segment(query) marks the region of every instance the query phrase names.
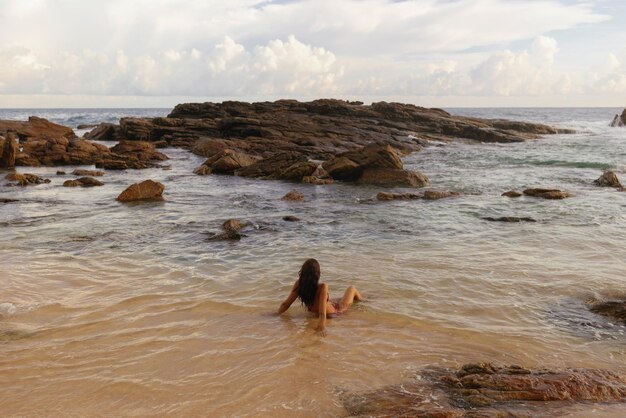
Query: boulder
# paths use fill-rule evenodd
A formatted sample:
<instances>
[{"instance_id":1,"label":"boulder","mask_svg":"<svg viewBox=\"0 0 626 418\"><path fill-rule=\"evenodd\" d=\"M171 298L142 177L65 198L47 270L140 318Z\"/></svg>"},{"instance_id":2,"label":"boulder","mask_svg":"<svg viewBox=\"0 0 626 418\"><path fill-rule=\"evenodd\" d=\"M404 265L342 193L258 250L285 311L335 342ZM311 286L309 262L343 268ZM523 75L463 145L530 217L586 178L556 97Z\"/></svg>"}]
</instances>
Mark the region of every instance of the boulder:
<instances>
[{"instance_id":1,"label":"boulder","mask_svg":"<svg viewBox=\"0 0 626 418\"><path fill-rule=\"evenodd\" d=\"M304 202L305 199L303 194L297 190L293 189L284 196L281 199L281 200L293 202Z\"/></svg>"},{"instance_id":2,"label":"boulder","mask_svg":"<svg viewBox=\"0 0 626 418\"><path fill-rule=\"evenodd\" d=\"M203 164L194 171L195 174L206 175L211 173L220 174L232 174L237 170L241 169L255 163L259 158L250 156L242 152L235 151L228 149L223 149L207 159Z\"/></svg>"},{"instance_id":3,"label":"boulder","mask_svg":"<svg viewBox=\"0 0 626 418\"><path fill-rule=\"evenodd\" d=\"M528 217L520 217L507 216L503 217L486 217L480 218L487 221L496 222L506 222L510 223L529 222L536 222L536 220L532 218Z\"/></svg>"},{"instance_id":4,"label":"boulder","mask_svg":"<svg viewBox=\"0 0 626 418\"><path fill-rule=\"evenodd\" d=\"M622 127L626 126L626 110L625 108L621 115L615 115L610 125L612 127Z\"/></svg>"},{"instance_id":5,"label":"boulder","mask_svg":"<svg viewBox=\"0 0 626 418\"><path fill-rule=\"evenodd\" d=\"M131 141L125 140L121 141L110 149L112 153L122 156L141 161L163 161L169 159L166 155L160 152L156 151L154 144L143 141Z\"/></svg>"},{"instance_id":6,"label":"boulder","mask_svg":"<svg viewBox=\"0 0 626 418\"><path fill-rule=\"evenodd\" d=\"M305 176L300 180L304 183L312 184L317 185L324 185L333 184L334 182L335 181L331 178L322 178L315 176Z\"/></svg>"},{"instance_id":7,"label":"boulder","mask_svg":"<svg viewBox=\"0 0 626 418\"><path fill-rule=\"evenodd\" d=\"M288 216L284 216L282 219L287 222L296 222L300 221L300 218L297 217L292 215L286 215Z\"/></svg>"},{"instance_id":8,"label":"boulder","mask_svg":"<svg viewBox=\"0 0 626 418\"><path fill-rule=\"evenodd\" d=\"M587 302L590 311L600 315L605 316L612 319L620 322L626 324L626 300L600 301L593 300Z\"/></svg>"},{"instance_id":9,"label":"boulder","mask_svg":"<svg viewBox=\"0 0 626 418\"><path fill-rule=\"evenodd\" d=\"M244 236L237 231L233 230L227 230L224 232L219 234L211 233L207 234L210 236L207 239L207 241L239 241Z\"/></svg>"},{"instance_id":10,"label":"boulder","mask_svg":"<svg viewBox=\"0 0 626 418\"><path fill-rule=\"evenodd\" d=\"M98 124L79 124L76 129L82 130L87 129L92 129L98 126Z\"/></svg>"},{"instance_id":11,"label":"boulder","mask_svg":"<svg viewBox=\"0 0 626 418\"><path fill-rule=\"evenodd\" d=\"M295 181L303 181L304 177L310 178L317 168L317 164L313 162L309 161L300 161L295 163L288 167L279 174L280 179Z\"/></svg>"},{"instance_id":12,"label":"boulder","mask_svg":"<svg viewBox=\"0 0 626 418\"><path fill-rule=\"evenodd\" d=\"M411 193L397 193L383 192L379 192L376 197L378 201L406 200L421 199L421 197L419 194Z\"/></svg>"},{"instance_id":13,"label":"boulder","mask_svg":"<svg viewBox=\"0 0 626 418\"><path fill-rule=\"evenodd\" d=\"M510 191L505 192L500 196L503 196L513 198L521 197L522 195L522 193L518 191L514 190L510 190Z\"/></svg>"},{"instance_id":14,"label":"boulder","mask_svg":"<svg viewBox=\"0 0 626 418\"><path fill-rule=\"evenodd\" d=\"M395 417L477 417L513 417L558 416L567 415L562 409L577 404L588 405L592 403L617 402L626 402L626 377L612 371L596 369L533 370L516 365L500 366L489 363L467 364L456 370L438 367L425 368L413 380L364 393L347 394L342 396L342 402L350 416Z\"/></svg>"},{"instance_id":15,"label":"boulder","mask_svg":"<svg viewBox=\"0 0 626 418\"><path fill-rule=\"evenodd\" d=\"M26 121L0 120L0 135L4 135L10 131L14 132L21 142L27 142L32 140L39 141L47 141L53 139L65 138L68 139L76 138L76 135L71 128L53 123L43 118L32 116Z\"/></svg>"},{"instance_id":16,"label":"boulder","mask_svg":"<svg viewBox=\"0 0 626 418\"><path fill-rule=\"evenodd\" d=\"M24 186L29 186L43 184L52 182L51 180L42 178L36 175L27 173L17 173L13 172L8 174L5 179L11 182L15 182L17 185Z\"/></svg>"},{"instance_id":17,"label":"boulder","mask_svg":"<svg viewBox=\"0 0 626 418\"><path fill-rule=\"evenodd\" d=\"M127 202L145 200L162 200L162 194L164 190L164 186L162 183L151 180L146 180L140 183L136 183L130 186L121 193L116 199L121 202Z\"/></svg>"},{"instance_id":18,"label":"boulder","mask_svg":"<svg viewBox=\"0 0 626 418\"><path fill-rule=\"evenodd\" d=\"M242 229L246 224L237 219L229 219L222 224L222 228L226 231L234 231L236 232Z\"/></svg>"},{"instance_id":19,"label":"boulder","mask_svg":"<svg viewBox=\"0 0 626 418\"><path fill-rule=\"evenodd\" d=\"M607 170L600 177L594 181L594 184L600 187L607 187L622 188L623 186L617 176L613 171Z\"/></svg>"},{"instance_id":20,"label":"boulder","mask_svg":"<svg viewBox=\"0 0 626 418\"><path fill-rule=\"evenodd\" d=\"M421 173L402 169L382 168L369 168L363 171L357 182L360 184L366 184L384 187L407 187L418 188L426 186L430 179Z\"/></svg>"},{"instance_id":21,"label":"boulder","mask_svg":"<svg viewBox=\"0 0 626 418\"><path fill-rule=\"evenodd\" d=\"M305 156L296 152L281 152L242 168L236 171L235 174L240 176L270 179L283 179L283 173L288 169L298 163L307 162L308 160Z\"/></svg>"},{"instance_id":22,"label":"boulder","mask_svg":"<svg viewBox=\"0 0 626 418\"><path fill-rule=\"evenodd\" d=\"M102 186L105 184L92 177L83 177L73 180L68 180L63 183L63 187L89 187Z\"/></svg>"},{"instance_id":23,"label":"boulder","mask_svg":"<svg viewBox=\"0 0 626 418\"><path fill-rule=\"evenodd\" d=\"M380 168L402 170L403 164L397 151L389 145L385 145L371 144L359 150L349 151L338 156L326 162L322 166L334 180L354 181L358 180L366 169Z\"/></svg>"},{"instance_id":24,"label":"boulder","mask_svg":"<svg viewBox=\"0 0 626 418\"><path fill-rule=\"evenodd\" d=\"M56 171L56 175L62 176L67 174L66 173L66 172L61 170L57 170L59 171Z\"/></svg>"},{"instance_id":25,"label":"boulder","mask_svg":"<svg viewBox=\"0 0 626 418\"><path fill-rule=\"evenodd\" d=\"M19 149L18 141L15 133L11 132L7 132L4 140L0 141L0 169L10 169L14 168L16 163L16 159Z\"/></svg>"},{"instance_id":26,"label":"boulder","mask_svg":"<svg viewBox=\"0 0 626 418\"><path fill-rule=\"evenodd\" d=\"M459 196L459 193L450 191L429 190L425 190L423 194L423 198L427 200L438 200L443 198L454 197Z\"/></svg>"},{"instance_id":27,"label":"boulder","mask_svg":"<svg viewBox=\"0 0 626 418\"><path fill-rule=\"evenodd\" d=\"M197 155L209 158L224 151L224 150L228 149L228 145L226 141L220 139L214 138L204 138L197 140L195 144L192 149L192 152Z\"/></svg>"},{"instance_id":28,"label":"boulder","mask_svg":"<svg viewBox=\"0 0 626 418\"><path fill-rule=\"evenodd\" d=\"M546 199L557 200L564 199L571 196L569 193L556 189L534 188L530 188L532 189L527 189L523 191L524 195L542 198Z\"/></svg>"},{"instance_id":29,"label":"boulder","mask_svg":"<svg viewBox=\"0 0 626 418\"><path fill-rule=\"evenodd\" d=\"M72 173L73 175L80 176L99 177L104 175L105 174L103 171L95 170L75 169Z\"/></svg>"},{"instance_id":30,"label":"boulder","mask_svg":"<svg viewBox=\"0 0 626 418\"><path fill-rule=\"evenodd\" d=\"M117 133L118 129L116 125L109 123L102 123L96 127L89 132L85 133L84 138L93 141L116 141L120 139Z\"/></svg>"}]
</instances>

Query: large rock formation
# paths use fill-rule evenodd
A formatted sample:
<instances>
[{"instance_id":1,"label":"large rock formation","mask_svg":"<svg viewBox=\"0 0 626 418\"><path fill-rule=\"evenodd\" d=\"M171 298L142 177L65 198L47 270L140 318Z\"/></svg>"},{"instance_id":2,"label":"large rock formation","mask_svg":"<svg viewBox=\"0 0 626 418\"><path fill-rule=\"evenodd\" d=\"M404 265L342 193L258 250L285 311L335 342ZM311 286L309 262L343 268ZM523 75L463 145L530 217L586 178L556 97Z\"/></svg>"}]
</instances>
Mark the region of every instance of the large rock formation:
<instances>
[{"instance_id":1,"label":"large rock formation","mask_svg":"<svg viewBox=\"0 0 626 418\"><path fill-rule=\"evenodd\" d=\"M607 187L624 188L617 176L613 171L607 170L600 177L594 181L594 184L600 187Z\"/></svg>"},{"instance_id":2,"label":"large rock formation","mask_svg":"<svg viewBox=\"0 0 626 418\"><path fill-rule=\"evenodd\" d=\"M62 138L76 138L75 134L71 128L56 124L42 118L32 116L26 121L0 120L0 135L4 135L9 131L15 132L21 143L31 140L44 140Z\"/></svg>"},{"instance_id":3,"label":"large rock formation","mask_svg":"<svg viewBox=\"0 0 626 418\"><path fill-rule=\"evenodd\" d=\"M610 125L612 127L622 127L626 126L626 110L625 108L621 115L616 115Z\"/></svg>"},{"instance_id":4,"label":"large rock formation","mask_svg":"<svg viewBox=\"0 0 626 418\"><path fill-rule=\"evenodd\" d=\"M457 370L433 368L422 371L419 377L412 381L362 394L351 394L344 396L343 403L350 416L389 417L401 416L430 417L502 417L557 416L559 409L577 403L585 404L626 401L626 378L611 371L595 369L532 370L516 366L501 367L487 363L483 364L468 364Z\"/></svg>"},{"instance_id":5,"label":"large rock formation","mask_svg":"<svg viewBox=\"0 0 626 418\"><path fill-rule=\"evenodd\" d=\"M19 150L18 142L15 133L9 131L4 138L0 137L0 169L15 168L16 157Z\"/></svg>"}]
</instances>

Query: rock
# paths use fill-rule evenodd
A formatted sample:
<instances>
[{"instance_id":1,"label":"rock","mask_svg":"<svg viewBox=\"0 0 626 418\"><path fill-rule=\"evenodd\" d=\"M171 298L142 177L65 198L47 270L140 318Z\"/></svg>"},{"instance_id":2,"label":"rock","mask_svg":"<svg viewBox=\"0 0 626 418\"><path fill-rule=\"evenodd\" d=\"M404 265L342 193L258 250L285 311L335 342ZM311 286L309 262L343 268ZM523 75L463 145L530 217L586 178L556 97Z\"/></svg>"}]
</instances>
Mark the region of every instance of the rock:
<instances>
[{"instance_id":1,"label":"rock","mask_svg":"<svg viewBox=\"0 0 626 418\"><path fill-rule=\"evenodd\" d=\"M64 171L58 170L56 173L56 175L63 176L61 175L66 175L66 172Z\"/></svg>"},{"instance_id":2,"label":"rock","mask_svg":"<svg viewBox=\"0 0 626 418\"><path fill-rule=\"evenodd\" d=\"M450 191L449 191L428 190L424 191L423 198L427 200L438 200L443 198L460 196L459 195L459 193Z\"/></svg>"},{"instance_id":3,"label":"rock","mask_svg":"<svg viewBox=\"0 0 626 418\"><path fill-rule=\"evenodd\" d=\"M115 154L141 161L163 161L168 159L168 157L160 152L156 151L154 144L143 141L130 141L124 140L113 146L110 150Z\"/></svg>"},{"instance_id":4,"label":"rock","mask_svg":"<svg viewBox=\"0 0 626 418\"><path fill-rule=\"evenodd\" d=\"M220 139L214 138L204 138L198 140L192 148L192 152L197 155L210 158L217 154L224 152L224 150L228 149L228 145L226 141Z\"/></svg>"},{"instance_id":5,"label":"rock","mask_svg":"<svg viewBox=\"0 0 626 418\"><path fill-rule=\"evenodd\" d=\"M263 159L236 171L234 174L245 177L251 177L269 179L284 179L283 174L291 167L298 163L308 162L308 159L304 156L295 152L281 152Z\"/></svg>"},{"instance_id":6,"label":"rock","mask_svg":"<svg viewBox=\"0 0 626 418\"><path fill-rule=\"evenodd\" d=\"M281 200L293 202L304 202L305 199L303 194L297 190L293 189L284 196L281 199Z\"/></svg>"},{"instance_id":7,"label":"rock","mask_svg":"<svg viewBox=\"0 0 626 418\"><path fill-rule=\"evenodd\" d=\"M208 236L207 241L240 241L243 236L243 235L236 231L232 230L227 230L226 232L219 234L209 233L209 238Z\"/></svg>"},{"instance_id":8,"label":"rock","mask_svg":"<svg viewBox=\"0 0 626 418\"><path fill-rule=\"evenodd\" d=\"M128 165L128 161L121 159L105 159L100 161L96 162L96 167L101 168L112 170L125 170L131 168L135 168ZM135 167L138 168L146 168L144 167Z\"/></svg>"},{"instance_id":9,"label":"rock","mask_svg":"<svg viewBox=\"0 0 626 418\"><path fill-rule=\"evenodd\" d=\"M246 224L241 222L237 219L229 219L222 224L222 228L226 231L234 231L236 232L242 229Z\"/></svg>"},{"instance_id":10,"label":"rock","mask_svg":"<svg viewBox=\"0 0 626 418\"><path fill-rule=\"evenodd\" d=\"M219 174L232 174L237 170L244 168L255 163L259 158L250 156L242 152L235 151L228 149L223 149L207 159L203 164L194 171L194 173L204 175L212 173Z\"/></svg>"},{"instance_id":11,"label":"rock","mask_svg":"<svg viewBox=\"0 0 626 418\"><path fill-rule=\"evenodd\" d=\"M18 199L0 198L0 203L4 204L17 202L19 201Z\"/></svg>"},{"instance_id":12,"label":"rock","mask_svg":"<svg viewBox=\"0 0 626 418\"><path fill-rule=\"evenodd\" d=\"M383 192L379 192L376 197L378 201L406 200L421 199L421 197L419 194L409 193L395 193Z\"/></svg>"},{"instance_id":13,"label":"rock","mask_svg":"<svg viewBox=\"0 0 626 418\"><path fill-rule=\"evenodd\" d=\"M63 187L90 187L101 186L105 184L91 177L83 177L73 180L68 180L63 183Z\"/></svg>"},{"instance_id":14,"label":"rock","mask_svg":"<svg viewBox=\"0 0 626 418\"><path fill-rule=\"evenodd\" d=\"M6 180L14 182L18 185L23 186L27 186L43 184L51 182L51 180L42 178L36 175L27 173L9 173L5 178Z\"/></svg>"},{"instance_id":15,"label":"rock","mask_svg":"<svg viewBox=\"0 0 626 418\"><path fill-rule=\"evenodd\" d=\"M14 132L22 143L30 141L45 141L62 138L71 139L76 138L74 131L70 128L50 122L48 120L38 117L32 116L26 121L0 120L0 135L4 135L10 131Z\"/></svg>"},{"instance_id":16,"label":"rock","mask_svg":"<svg viewBox=\"0 0 626 418\"><path fill-rule=\"evenodd\" d=\"M305 177L310 178L317 168L317 164L310 161L301 161L295 163L288 167L279 174L280 179L295 181L302 181Z\"/></svg>"},{"instance_id":17,"label":"rock","mask_svg":"<svg viewBox=\"0 0 626 418\"><path fill-rule=\"evenodd\" d=\"M203 164L195 169L193 173L197 175L208 175L212 173L212 171L211 167L208 166Z\"/></svg>"},{"instance_id":18,"label":"rock","mask_svg":"<svg viewBox=\"0 0 626 418\"><path fill-rule=\"evenodd\" d=\"M626 126L626 110L625 108L621 115L616 115L610 125L612 127L622 127Z\"/></svg>"},{"instance_id":19,"label":"rock","mask_svg":"<svg viewBox=\"0 0 626 418\"><path fill-rule=\"evenodd\" d=\"M325 162L322 166L329 176L336 180L350 181L354 181L358 180L366 169L383 168L401 170L404 168L398 152L389 145L384 145L372 144L355 151L351 151L341 154L337 157Z\"/></svg>"},{"instance_id":20,"label":"rock","mask_svg":"<svg viewBox=\"0 0 626 418\"><path fill-rule=\"evenodd\" d=\"M98 124L79 124L76 129L82 130L87 129L92 129L98 126Z\"/></svg>"},{"instance_id":21,"label":"rock","mask_svg":"<svg viewBox=\"0 0 626 418\"><path fill-rule=\"evenodd\" d=\"M343 395L342 403L350 416L390 417L394 416L437 417L506 417L559 416L564 415L561 410L577 403L583 404L626 401L626 377L610 371L595 369L534 370L514 365L503 367L488 363L466 364L458 370L432 367L422 370L414 380L364 393Z\"/></svg>"},{"instance_id":22,"label":"rock","mask_svg":"<svg viewBox=\"0 0 626 418\"><path fill-rule=\"evenodd\" d=\"M524 195L549 199L555 200L564 199L571 196L569 193L556 189L534 188L524 190Z\"/></svg>"},{"instance_id":23,"label":"rock","mask_svg":"<svg viewBox=\"0 0 626 418\"><path fill-rule=\"evenodd\" d=\"M594 184L600 187L609 187L622 188L623 186L620 181L616 174L612 171L605 171L599 178L594 181Z\"/></svg>"},{"instance_id":24,"label":"rock","mask_svg":"<svg viewBox=\"0 0 626 418\"><path fill-rule=\"evenodd\" d=\"M370 168L363 171L361 177L356 181L360 184L366 184L384 187L407 187L418 188L426 186L430 179L421 173L402 169L378 168Z\"/></svg>"},{"instance_id":25,"label":"rock","mask_svg":"<svg viewBox=\"0 0 626 418\"><path fill-rule=\"evenodd\" d=\"M493 222L507 222L511 223L528 222L536 222L536 220L532 218L528 217L519 217L507 216L505 217L485 217L481 218L481 219Z\"/></svg>"},{"instance_id":26,"label":"rock","mask_svg":"<svg viewBox=\"0 0 626 418\"><path fill-rule=\"evenodd\" d=\"M94 170L76 169L71 173L74 175L79 176L83 176L96 177L103 176L105 173L102 171Z\"/></svg>"},{"instance_id":27,"label":"rock","mask_svg":"<svg viewBox=\"0 0 626 418\"><path fill-rule=\"evenodd\" d=\"M17 154L19 149L18 141L14 132L7 132L4 140L0 142L1 145L0 150L0 169L11 169L15 167Z\"/></svg>"},{"instance_id":28,"label":"rock","mask_svg":"<svg viewBox=\"0 0 626 418\"><path fill-rule=\"evenodd\" d=\"M292 215L288 215L281 218L285 221L290 222L296 222L300 221L300 218L297 217Z\"/></svg>"},{"instance_id":29,"label":"rock","mask_svg":"<svg viewBox=\"0 0 626 418\"><path fill-rule=\"evenodd\" d=\"M162 183L151 180L145 180L145 181L131 185L120 194L116 199L121 202L126 202L144 200L162 200L162 194L164 190L164 186Z\"/></svg>"},{"instance_id":30,"label":"rock","mask_svg":"<svg viewBox=\"0 0 626 418\"><path fill-rule=\"evenodd\" d=\"M118 141L117 129L116 125L109 123L102 123L98 125L92 130L84 135L85 138L92 141Z\"/></svg>"},{"instance_id":31,"label":"rock","mask_svg":"<svg viewBox=\"0 0 626 418\"><path fill-rule=\"evenodd\" d=\"M511 190L506 192L501 195L502 196L513 198L521 197L522 195L522 193L518 191L514 190Z\"/></svg>"},{"instance_id":32,"label":"rock","mask_svg":"<svg viewBox=\"0 0 626 418\"><path fill-rule=\"evenodd\" d=\"M600 315L608 317L614 320L617 320L625 324L626 324L626 301L623 300L619 301L594 301L596 300L587 302L590 311Z\"/></svg>"}]
</instances>

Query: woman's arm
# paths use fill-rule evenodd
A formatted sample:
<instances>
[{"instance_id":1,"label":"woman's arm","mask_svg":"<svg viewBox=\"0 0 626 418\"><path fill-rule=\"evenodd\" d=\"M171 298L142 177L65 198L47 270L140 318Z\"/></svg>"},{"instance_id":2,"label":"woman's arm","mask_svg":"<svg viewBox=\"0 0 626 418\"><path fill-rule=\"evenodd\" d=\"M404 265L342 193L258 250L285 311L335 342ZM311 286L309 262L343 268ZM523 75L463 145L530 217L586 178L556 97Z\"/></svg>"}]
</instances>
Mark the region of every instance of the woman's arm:
<instances>
[{"instance_id":1,"label":"woman's arm","mask_svg":"<svg viewBox=\"0 0 626 418\"><path fill-rule=\"evenodd\" d=\"M328 287L326 283L321 284L320 294L318 300L318 305L319 321L315 332L322 336L326 335L325 329L326 317L327 306L328 292Z\"/></svg>"},{"instance_id":2,"label":"woman's arm","mask_svg":"<svg viewBox=\"0 0 626 418\"><path fill-rule=\"evenodd\" d=\"M297 291L298 289L298 281L296 281L293 286L291 291L287 298L283 301L279 308L277 312L279 315L283 313L287 310L288 310L292 303L297 299L298 295Z\"/></svg>"}]
</instances>

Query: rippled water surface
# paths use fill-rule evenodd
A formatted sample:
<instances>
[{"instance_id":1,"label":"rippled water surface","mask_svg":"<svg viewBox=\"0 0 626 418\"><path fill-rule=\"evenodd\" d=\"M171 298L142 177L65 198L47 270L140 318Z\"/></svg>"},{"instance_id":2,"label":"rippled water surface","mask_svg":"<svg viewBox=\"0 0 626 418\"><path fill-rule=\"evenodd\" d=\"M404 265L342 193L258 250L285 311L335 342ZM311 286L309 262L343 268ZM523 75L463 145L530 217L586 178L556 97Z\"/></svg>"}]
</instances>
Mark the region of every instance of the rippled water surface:
<instances>
[{"instance_id":1,"label":"rippled water surface","mask_svg":"<svg viewBox=\"0 0 626 418\"><path fill-rule=\"evenodd\" d=\"M0 408L7 416L75 415L345 416L340 394L401 382L426 365L457 366L468 361L497 361L535 367L600 367L626 373L626 328L585 311L585 299L625 296L626 193L594 186L592 182L610 167L626 182L626 129L606 127L618 109L450 109L452 113L543 122L577 130L578 134L553 136L521 144L457 144L429 147L405 158L405 166L427 173L434 188L460 191L462 197L438 201L372 202L379 189L339 184L326 186L296 185L306 196L306 203L289 203L279 200L295 184L220 176L194 176L191 171L204 160L178 148L165 150L172 168L106 173L103 187L88 189L64 188L55 168L19 168L51 179L52 183L28 188L9 187L0 180L0 198L18 198L20 202L0 204ZM330 323L326 339L313 334L317 319L295 304L282 318L272 315L293 284L302 261L310 257L318 258L332 297L340 297L347 285L355 284L368 300ZM1 120L38 114L69 126L114 119L124 115L155 116L167 114L168 110L0 110ZM114 199L128 184L149 178L165 183L165 202L121 205ZM570 191L574 197L561 201L500 197L505 190L544 186ZM210 242L205 239L230 217L253 223L240 242ZM581 407L571 413L577 416L620 416L626 406ZM519 216L536 218L536 223L503 224L484 221L486 217ZM283 222L284 215L296 215L301 222Z\"/></svg>"}]
</instances>

